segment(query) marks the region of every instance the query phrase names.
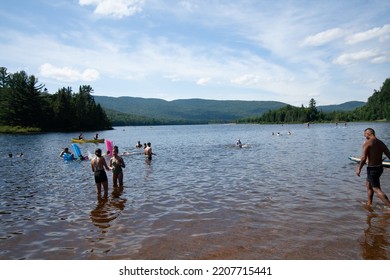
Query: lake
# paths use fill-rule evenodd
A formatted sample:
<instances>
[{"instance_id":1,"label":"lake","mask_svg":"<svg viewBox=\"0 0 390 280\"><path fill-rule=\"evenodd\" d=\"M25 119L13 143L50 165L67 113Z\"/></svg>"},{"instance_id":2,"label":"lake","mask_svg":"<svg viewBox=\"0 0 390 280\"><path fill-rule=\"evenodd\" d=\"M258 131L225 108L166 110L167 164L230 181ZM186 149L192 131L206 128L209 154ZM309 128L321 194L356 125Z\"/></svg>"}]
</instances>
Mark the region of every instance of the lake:
<instances>
[{"instance_id":1,"label":"lake","mask_svg":"<svg viewBox=\"0 0 390 280\"><path fill-rule=\"evenodd\" d=\"M360 178L356 176L356 166L347 156L360 156L364 128L373 127L379 139L390 145L390 123L348 123L346 127L341 122L337 128L335 124L287 125L218 125L117 127L113 130L98 132L100 137L111 140L120 147L118 151L131 153L123 157L127 165L124 171L124 189L113 191L110 172L108 198L98 197L89 161L65 162L58 157L62 149L71 146L70 137L76 137L78 133L51 133L31 135L0 135L1 154L0 169L0 259L62 259L69 260L118 259L286 259L308 260L313 259L390 259L390 212L375 195L373 207L367 208L362 204L366 201L365 178L365 167ZM143 151L134 147L139 139L142 143L151 142L154 154L152 161L145 161ZM105 145L88 143L78 145L85 156L92 152L98 147L105 151ZM390 169L385 169L381 178L383 190L390 196ZM238 138L244 145L242 149L234 146ZM84 133L84 137L91 138L95 133Z\"/></svg>"}]
</instances>

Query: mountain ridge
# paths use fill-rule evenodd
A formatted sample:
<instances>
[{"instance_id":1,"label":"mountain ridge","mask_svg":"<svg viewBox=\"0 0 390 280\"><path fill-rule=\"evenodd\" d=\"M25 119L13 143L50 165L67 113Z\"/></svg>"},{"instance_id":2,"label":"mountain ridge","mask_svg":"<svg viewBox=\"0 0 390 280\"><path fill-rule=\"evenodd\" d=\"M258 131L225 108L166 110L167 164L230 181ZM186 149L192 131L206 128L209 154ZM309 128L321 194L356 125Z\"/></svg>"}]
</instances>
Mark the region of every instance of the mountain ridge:
<instances>
[{"instance_id":1,"label":"mountain ridge","mask_svg":"<svg viewBox=\"0 0 390 280\"><path fill-rule=\"evenodd\" d=\"M230 100L218 100L194 98L190 99L180 99L169 101L163 99L153 98L147 98L124 96L120 97L98 96L94 96L95 102L100 104L104 108L111 112L117 112L122 115L124 114L149 118L156 120L161 120L182 122L195 123L226 122L232 122L242 118L261 115L271 110L275 110L290 104L276 101L252 101ZM339 111L348 111L365 105L365 102L351 101L337 105L333 105L317 106L318 110L323 110L324 112Z\"/></svg>"}]
</instances>

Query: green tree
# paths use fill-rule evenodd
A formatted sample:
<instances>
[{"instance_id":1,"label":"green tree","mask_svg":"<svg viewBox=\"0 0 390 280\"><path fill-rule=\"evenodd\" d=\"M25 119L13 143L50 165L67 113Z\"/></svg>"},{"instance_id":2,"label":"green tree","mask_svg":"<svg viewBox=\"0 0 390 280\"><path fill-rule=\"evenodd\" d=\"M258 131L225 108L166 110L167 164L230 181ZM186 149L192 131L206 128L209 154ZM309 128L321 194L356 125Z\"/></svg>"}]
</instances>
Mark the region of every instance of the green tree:
<instances>
[{"instance_id":1,"label":"green tree","mask_svg":"<svg viewBox=\"0 0 390 280\"><path fill-rule=\"evenodd\" d=\"M307 113L307 121L311 122L316 121L317 121L318 113L318 111L316 105L316 101L312 98L311 98L309 103L309 107Z\"/></svg>"},{"instance_id":2,"label":"green tree","mask_svg":"<svg viewBox=\"0 0 390 280\"><path fill-rule=\"evenodd\" d=\"M73 124L74 115L72 114L73 110L72 105L72 89L69 87L66 88L64 87L59 89L57 93L52 96L52 106L54 115L55 123L55 127L59 130L69 130L72 128Z\"/></svg>"},{"instance_id":3,"label":"green tree","mask_svg":"<svg viewBox=\"0 0 390 280\"><path fill-rule=\"evenodd\" d=\"M4 67L0 67L0 88L5 88L9 87L10 74L7 72L7 68Z\"/></svg>"},{"instance_id":4,"label":"green tree","mask_svg":"<svg viewBox=\"0 0 390 280\"><path fill-rule=\"evenodd\" d=\"M0 124L3 125L7 125L8 116L7 113L8 101L10 97L10 91L9 84L10 74L7 72L7 68L3 67L0 67Z\"/></svg>"},{"instance_id":5,"label":"green tree","mask_svg":"<svg viewBox=\"0 0 390 280\"><path fill-rule=\"evenodd\" d=\"M79 93L74 96L74 110L76 118L77 123L77 127L83 130L94 130L100 127L106 128L110 126L108 119L105 113L99 103L97 106L92 95L93 91L92 87L88 85L84 85L79 87Z\"/></svg>"},{"instance_id":6,"label":"green tree","mask_svg":"<svg viewBox=\"0 0 390 280\"><path fill-rule=\"evenodd\" d=\"M5 111L5 118L9 125L18 125L28 127L39 127L41 116L41 108L40 91L43 87L34 76L28 76L24 70L10 75L9 83L10 91L5 101L6 106Z\"/></svg>"},{"instance_id":7,"label":"green tree","mask_svg":"<svg viewBox=\"0 0 390 280\"><path fill-rule=\"evenodd\" d=\"M356 118L367 121L382 120L386 119L388 122L390 119L390 80L388 77L384 82L382 86L379 91L375 90L374 91L373 95L369 97L366 105L362 107L357 109L353 112Z\"/></svg>"},{"instance_id":8,"label":"green tree","mask_svg":"<svg viewBox=\"0 0 390 280\"><path fill-rule=\"evenodd\" d=\"M93 90L91 86L81 86L78 94L73 94L71 87L59 89L55 95L50 95L44 85L40 84L35 76L30 76L24 71L8 74L6 67L0 67L0 124L13 126L32 127L42 129L46 131L61 131L92 130L111 129L111 124L105 112L100 105L96 105L92 96Z\"/></svg>"}]
</instances>

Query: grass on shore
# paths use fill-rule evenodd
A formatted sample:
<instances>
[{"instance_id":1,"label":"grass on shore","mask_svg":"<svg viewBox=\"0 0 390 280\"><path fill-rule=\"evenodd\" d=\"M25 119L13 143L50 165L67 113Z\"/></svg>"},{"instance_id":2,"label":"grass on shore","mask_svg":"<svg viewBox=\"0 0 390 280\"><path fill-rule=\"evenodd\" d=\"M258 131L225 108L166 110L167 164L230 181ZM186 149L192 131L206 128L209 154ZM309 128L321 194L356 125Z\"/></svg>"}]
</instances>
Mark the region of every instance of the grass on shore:
<instances>
[{"instance_id":1,"label":"grass on shore","mask_svg":"<svg viewBox=\"0 0 390 280\"><path fill-rule=\"evenodd\" d=\"M25 134L36 133L40 133L41 131L41 129L40 128L30 127L12 126L0 126L0 133L9 134Z\"/></svg>"}]
</instances>

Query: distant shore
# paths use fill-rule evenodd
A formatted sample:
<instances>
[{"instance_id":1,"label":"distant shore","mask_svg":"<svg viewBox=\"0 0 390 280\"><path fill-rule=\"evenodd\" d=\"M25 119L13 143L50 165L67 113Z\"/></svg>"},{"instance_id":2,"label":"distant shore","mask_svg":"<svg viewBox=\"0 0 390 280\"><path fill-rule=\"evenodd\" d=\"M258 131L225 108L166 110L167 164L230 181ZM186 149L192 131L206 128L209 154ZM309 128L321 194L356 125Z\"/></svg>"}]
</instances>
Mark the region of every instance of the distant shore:
<instances>
[{"instance_id":1,"label":"distant shore","mask_svg":"<svg viewBox=\"0 0 390 280\"><path fill-rule=\"evenodd\" d=\"M86 132L90 130L83 130L83 129L71 131L46 131L36 127L32 127L12 126L1 126L0 124L0 134L33 134L37 133L56 132L75 132L79 133L81 131ZM103 130L111 130L114 128L109 128L111 129L100 129L100 131ZM92 130L95 131L97 130Z\"/></svg>"},{"instance_id":2,"label":"distant shore","mask_svg":"<svg viewBox=\"0 0 390 280\"><path fill-rule=\"evenodd\" d=\"M0 126L0 133L9 134L22 134L39 133L43 131L39 128L31 127L11 126Z\"/></svg>"}]
</instances>

